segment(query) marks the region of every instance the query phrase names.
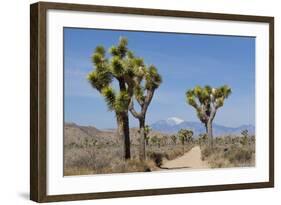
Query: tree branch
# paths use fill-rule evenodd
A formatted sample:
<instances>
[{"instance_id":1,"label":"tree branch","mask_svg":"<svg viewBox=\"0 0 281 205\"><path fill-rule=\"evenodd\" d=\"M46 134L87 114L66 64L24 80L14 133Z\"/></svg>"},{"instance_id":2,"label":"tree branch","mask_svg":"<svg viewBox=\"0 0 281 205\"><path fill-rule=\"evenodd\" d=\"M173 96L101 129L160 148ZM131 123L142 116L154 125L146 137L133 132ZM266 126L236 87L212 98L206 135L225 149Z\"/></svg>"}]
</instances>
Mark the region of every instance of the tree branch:
<instances>
[{"instance_id":1,"label":"tree branch","mask_svg":"<svg viewBox=\"0 0 281 205\"><path fill-rule=\"evenodd\" d=\"M145 98L142 108L142 112L141 110L142 115L146 115L145 114L152 99L154 94L155 89L150 89L152 90L147 90L147 96L146 94Z\"/></svg>"},{"instance_id":2,"label":"tree branch","mask_svg":"<svg viewBox=\"0 0 281 205\"><path fill-rule=\"evenodd\" d=\"M140 114L142 113L138 113L134 108L133 99L131 99L130 102L129 106L129 110L134 117L140 119L144 116Z\"/></svg>"},{"instance_id":3,"label":"tree branch","mask_svg":"<svg viewBox=\"0 0 281 205\"><path fill-rule=\"evenodd\" d=\"M211 112L211 113L209 118L212 122L216 114L217 109L213 109Z\"/></svg>"}]
</instances>

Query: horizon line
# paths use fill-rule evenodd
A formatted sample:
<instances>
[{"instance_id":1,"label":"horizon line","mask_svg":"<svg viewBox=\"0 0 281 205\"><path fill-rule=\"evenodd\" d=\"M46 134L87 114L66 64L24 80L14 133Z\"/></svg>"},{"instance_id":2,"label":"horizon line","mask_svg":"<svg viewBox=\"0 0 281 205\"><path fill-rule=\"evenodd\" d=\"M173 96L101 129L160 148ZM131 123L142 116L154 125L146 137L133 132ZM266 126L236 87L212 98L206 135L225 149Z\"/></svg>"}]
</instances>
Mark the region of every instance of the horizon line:
<instances>
[{"instance_id":1,"label":"horizon line","mask_svg":"<svg viewBox=\"0 0 281 205\"><path fill-rule=\"evenodd\" d=\"M104 130L117 129L117 127L113 127L101 128L94 126L96 125L90 124L80 124L76 122L71 122L67 121L69 122L64 121L64 125L69 124L74 124L78 126L94 127L95 128L100 130ZM238 128L244 126L251 126L255 127L255 125L251 123L246 124L242 124L238 126L232 127L234 126L226 126L221 124L213 123L213 125L229 128L236 129L234 128ZM182 123L186 122L193 123L204 124L196 121L185 121L185 119ZM156 123L160 121L165 121L163 120L159 120L154 123L148 124L147 125L151 126L151 125ZM138 126L132 126L134 127L129 127L132 128L138 128ZM181 124L180 122L179 124Z\"/></svg>"}]
</instances>

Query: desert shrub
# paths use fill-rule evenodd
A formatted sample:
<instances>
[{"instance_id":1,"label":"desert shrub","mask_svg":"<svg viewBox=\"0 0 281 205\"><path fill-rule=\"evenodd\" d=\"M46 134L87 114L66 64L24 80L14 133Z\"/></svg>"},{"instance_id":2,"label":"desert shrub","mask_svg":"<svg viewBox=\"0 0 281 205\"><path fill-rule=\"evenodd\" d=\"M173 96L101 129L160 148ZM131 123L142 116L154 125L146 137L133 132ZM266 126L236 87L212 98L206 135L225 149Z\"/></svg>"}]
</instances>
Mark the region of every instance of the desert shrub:
<instances>
[{"instance_id":1,"label":"desert shrub","mask_svg":"<svg viewBox=\"0 0 281 205\"><path fill-rule=\"evenodd\" d=\"M204 160L210 156L211 154L211 149L207 147L206 147L202 149L201 147L201 159Z\"/></svg>"},{"instance_id":2,"label":"desert shrub","mask_svg":"<svg viewBox=\"0 0 281 205\"><path fill-rule=\"evenodd\" d=\"M126 162L126 166L127 172L150 172L151 170L149 166L147 161L132 160L128 160L130 161Z\"/></svg>"},{"instance_id":3,"label":"desert shrub","mask_svg":"<svg viewBox=\"0 0 281 205\"><path fill-rule=\"evenodd\" d=\"M254 166L255 162L255 136L247 137L233 137L228 136L224 137L219 137L221 138L215 140L213 151L205 145L201 146L201 156L202 160L207 160L210 166L214 168L229 167Z\"/></svg>"},{"instance_id":4,"label":"desert shrub","mask_svg":"<svg viewBox=\"0 0 281 205\"><path fill-rule=\"evenodd\" d=\"M202 146L205 144L207 144L208 138L207 134L202 134L202 133L198 135L198 144Z\"/></svg>"},{"instance_id":5,"label":"desert shrub","mask_svg":"<svg viewBox=\"0 0 281 205\"><path fill-rule=\"evenodd\" d=\"M148 172L156 168L155 163L151 160L142 161L142 162L138 160L138 146L133 145L131 148L132 159L125 161L119 157L122 153L121 146L115 145L108 145L98 145L93 147L83 148L73 147L75 148L70 148L69 146L65 146L64 163L64 175L75 175L98 174L116 173L131 172Z\"/></svg>"},{"instance_id":6,"label":"desert shrub","mask_svg":"<svg viewBox=\"0 0 281 205\"><path fill-rule=\"evenodd\" d=\"M158 152L158 153L153 152L148 154L149 158L153 160L157 167L160 167L161 166L163 162L163 158L165 157L165 154L161 153Z\"/></svg>"},{"instance_id":7,"label":"desert shrub","mask_svg":"<svg viewBox=\"0 0 281 205\"><path fill-rule=\"evenodd\" d=\"M119 156L121 155L117 155L121 152L119 149L113 148L107 148L100 146L99 147L81 148L65 149L64 162L64 167L67 171L67 169L71 169L75 170L75 168L84 169L84 170L88 169L90 173L103 173L104 170L109 167L112 162L112 156ZM115 158L117 161L116 157Z\"/></svg>"},{"instance_id":8,"label":"desert shrub","mask_svg":"<svg viewBox=\"0 0 281 205\"><path fill-rule=\"evenodd\" d=\"M169 143L165 143L161 146L152 143L148 145L146 151L147 160L143 161L139 160L139 144L131 144L131 160L124 161L121 157L122 155L122 146L118 143L114 141L114 142L108 144L104 143L96 143L89 140L85 141L81 140L81 142L77 143L69 144L64 146L64 175L75 175L98 174L116 173L133 172L145 172L159 170L164 160L171 160L176 158L184 154L183 152L182 145L178 144ZM188 142L185 146L185 151L188 152L192 148L193 144Z\"/></svg>"},{"instance_id":9,"label":"desert shrub","mask_svg":"<svg viewBox=\"0 0 281 205\"><path fill-rule=\"evenodd\" d=\"M167 150L166 153L166 157L168 160L172 160L178 157L179 156L183 155L183 153L182 148L174 148L176 149Z\"/></svg>"},{"instance_id":10,"label":"desert shrub","mask_svg":"<svg viewBox=\"0 0 281 205\"><path fill-rule=\"evenodd\" d=\"M133 160L126 160L128 161L120 160L115 160L111 165L110 169L104 170L103 169L104 173L116 173L133 172L149 172L151 171L151 167L153 167L153 162L148 161L150 160L144 161L140 161L136 159L131 159Z\"/></svg>"},{"instance_id":11,"label":"desert shrub","mask_svg":"<svg viewBox=\"0 0 281 205\"><path fill-rule=\"evenodd\" d=\"M215 153L219 153L220 149L218 147L214 146L213 151L210 147L209 149L209 146L203 146L205 147L201 147L201 159L204 160L209 157Z\"/></svg>"},{"instance_id":12,"label":"desert shrub","mask_svg":"<svg viewBox=\"0 0 281 205\"><path fill-rule=\"evenodd\" d=\"M236 164L246 164L250 163L250 162L252 158L252 150L238 147L232 147L229 151L225 153L225 157L228 158L231 163Z\"/></svg>"},{"instance_id":13,"label":"desert shrub","mask_svg":"<svg viewBox=\"0 0 281 205\"><path fill-rule=\"evenodd\" d=\"M72 150L66 153L65 154L65 165L68 167L89 167L93 168L95 164L96 155L94 150L90 150L80 149L82 148L74 149L75 148L69 150Z\"/></svg>"}]
</instances>

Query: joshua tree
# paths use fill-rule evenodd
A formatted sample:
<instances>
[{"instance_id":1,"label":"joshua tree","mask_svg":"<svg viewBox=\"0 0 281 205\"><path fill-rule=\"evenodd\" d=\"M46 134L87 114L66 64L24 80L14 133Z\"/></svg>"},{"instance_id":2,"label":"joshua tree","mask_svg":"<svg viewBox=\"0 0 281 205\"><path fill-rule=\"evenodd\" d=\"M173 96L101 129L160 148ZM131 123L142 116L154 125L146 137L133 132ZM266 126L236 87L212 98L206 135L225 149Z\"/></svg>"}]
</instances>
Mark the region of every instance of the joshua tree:
<instances>
[{"instance_id":1,"label":"joshua tree","mask_svg":"<svg viewBox=\"0 0 281 205\"><path fill-rule=\"evenodd\" d=\"M168 136L164 135L163 137L162 135L161 144L164 146L168 144Z\"/></svg>"},{"instance_id":2,"label":"joshua tree","mask_svg":"<svg viewBox=\"0 0 281 205\"><path fill-rule=\"evenodd\" d=\"M145 145L148 146L149 144L149 133L151 130L151 129L148 124L147 126L146 124L145 129Z\"/></svg>"},{"instance_id":3,"label":"joshua tree","mask_svg":"<svg viewBox=\"0 0 281 205\"><path fill-rule=\"evenodd\" d=\"M183 146L185 142L187 137L183 129L182 129L178 131L178 134L177 134L180 141Z\"/></svg>"},{"instance_id":4,"label":"joshua tree","mask_svg":"<svg viewBox=\"0 0 281 205\"><path fill-rule=\"evenodd\" d=\"M230 88L226 85L216 88L212 88L208 86L203 87L197 86L193 89L187 91L186 93L187 103L195 108L197 115L200 120L205 126L209 141L209 145L212 150L213 146L213 137L212 124L215 116L218 109L223 106L224 102L224 101L231 93L231 88Z\"/></svg>"},{"instance_id":5,"label":"joshua tree","mask_svg":"<svg viewBox=\"0 0 281 205\"><path fill-rule=\"evenodd\" d=\"M199 140L200 146L202 143L206 143L207 139L207 134L203 133L205 134L199 134Z\"/></svg>"},{"instance_id":6,"label":"joshua tree","mask_svg":"<svg viewBox=\"0 0 281 205\"><path fill-rule=\"evenodd\" d=\"M158 148L160 148L160 140L161 142L160 138L155 135L153 136L152 136L150 140L151 140L152 144L157 145L158 145Z\"/></svg>"},{"instance_id":7,"label":"joshua tree","mask_svg":"<svg viewBox=\"0 0 281 205\"><path fill-rule=\"evenodd\" d=\"M87 78L90 83L92 87L99 91L104 98L110 111L114 111L116 117L118 128L118 136L122 139L123 143L123 159L130 159L130 145L129 128L128 109L131 98L133 94L133 81L131 80L135 72L134 68L129 63L135 59L132 55L132 52L128 50L127 45L127 39L121 37L119 41L118 45L111 47L109 51L111 58L107 58L105 50L103 46L97 46L92 56L92 61L95 69L88 74ZM116 83L114 83L114 79Z\"/></svg>"},{"instance_id":8,"label":"joshua tree","mask_svg":"<svg viewBox=\"0 0 281 205\"><path fill-rule=\"evenodd\" d=\"M177 142L177 138L176 135L172 135L170 136L172 141L173 141L173 142L175 146Z\"/></svg>"},{"instance_id":9,"label":"joshua tree","mask_svg":"<svg viewBox=\"0 0 281 205\"><path fill-rule=\"evenodd\" d=\"M186 130L188 131L187 134L187 140L188 142L192 142L193 138L192 138L194 133L193 132L192 130Z\"/></svg>"},{"instance_id":10,"label":"joshua tree","mask_svg":"<svg viewBox=\"0 0 281 205\"><path fill-rule=\"evenodd\" d=\"M130 63L131 66L135 68L136 71L133 79L134 83L134 97L140 107L140 111L138 113L134 107L134 99L131 99L129 106L129 109L132 115L139 120L140 143L140 147L139 156L140 160L145 160L146 156L145 151L145 143L147 134L146 129L145 120L148 107L150 104L154 94L155 90L161 85L162 79L157 70L155 66L152 65L148 67L145 66L142 59L136 58L132 54L132 60Z\"/></svg>"},{"instance_id":11,"label":"joshua tree","mask_svg":"<svg viewBox=\"0 0 281 205\"><path fill-rule=\"evenodd\" d=\"M184 129L180 129L178 132L178 136L180 141L183 146L183 153L184 151L184 145L186 141L190 141L191 140L193 135L193 131L192 130Z\"/></svg>"},{"instance_id":12,"label":"joshua tree","mask_svg":"<svg viewBox=\"0 0 281 205\"><path fill-rule=\"evenodd\" d=\"M241 131L241 135L246 138L250 135L248 135L248 130L246 129Z\"/></svg>"},{"instance_id":13,"label":"joshua tree","mask_svg":"<svg viewBox=\"0 0 281 205\"><path fill-rule=\"evenodd\" d=\"M157 138L157 143L159 149L161 146L161 139L159 138Z\"/></svg>"},{"instance_id":14,"label":"joshua tree","mask_svg":"<svg viewBox=\"0 0 281 205\"><path fill-rule=\"evenodd\" d=\"M244 145L246 145L248 140L249 134L248 135L248 130L246 129L241 131L241 135L243 136L241 140L241 143Z\"/></svg>"}]
</instances>

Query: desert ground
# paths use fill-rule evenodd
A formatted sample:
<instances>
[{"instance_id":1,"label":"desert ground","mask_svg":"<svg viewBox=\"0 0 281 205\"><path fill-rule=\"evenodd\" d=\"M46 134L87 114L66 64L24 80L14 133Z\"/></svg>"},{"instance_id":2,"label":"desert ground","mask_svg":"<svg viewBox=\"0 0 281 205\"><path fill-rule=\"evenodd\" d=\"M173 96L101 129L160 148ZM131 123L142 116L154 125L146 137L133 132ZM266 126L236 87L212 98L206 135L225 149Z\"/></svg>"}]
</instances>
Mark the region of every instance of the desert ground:
<instances>
[{"instance_id":1,"label":"desert ground","mask_svg":"<svg viewBox=\"0 0 281 205\"><path fill-rule=\"evenodd\" d=\"M120 158L122 152L120 140L116 136L116 130L112 129L104 130L99 130L92 126L80 126L73 123L66 123L64 130L64 176L79 175L101 174L134 172L145 172L184 169L201 169L220 168L243 167L248 167L255 166L255 136L250 136L246 137L240 136L219 136L214 139L214 149L211 151L204 136L194 136L192 140L183 144L178 140L172 140L172 135L153 131L149 132L150 137L146 145L146 161L140 161L138 157L139 143L138 137L139 135L137 129L130 129L131 147L131 159L126 161Z\"/></svg>"},{"instance_id":2,"label":"desert ground","mask_svg":"<svg viewBox=\"0 0 281 205\"><path fill-rule=\"evenodd\" d=\"M200 146L196 145L189 151L183 154L184 155L176 158L177 159L171 160L167 160L166 163L165 161L161 167L163 169L199 169L209 168L209 166L207 162L202 160L201 151Z\"/></svg>"}]
</instances>

